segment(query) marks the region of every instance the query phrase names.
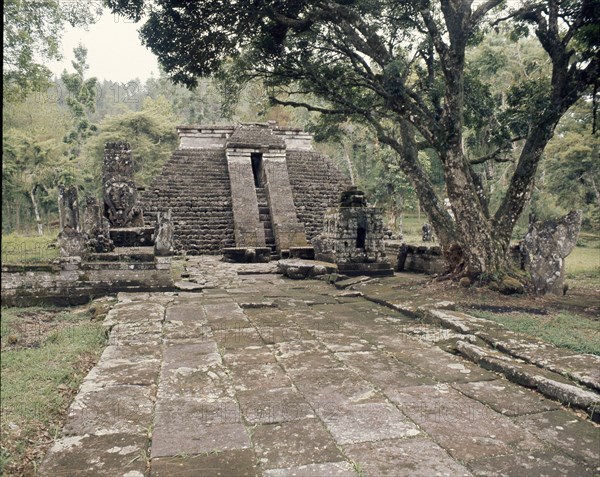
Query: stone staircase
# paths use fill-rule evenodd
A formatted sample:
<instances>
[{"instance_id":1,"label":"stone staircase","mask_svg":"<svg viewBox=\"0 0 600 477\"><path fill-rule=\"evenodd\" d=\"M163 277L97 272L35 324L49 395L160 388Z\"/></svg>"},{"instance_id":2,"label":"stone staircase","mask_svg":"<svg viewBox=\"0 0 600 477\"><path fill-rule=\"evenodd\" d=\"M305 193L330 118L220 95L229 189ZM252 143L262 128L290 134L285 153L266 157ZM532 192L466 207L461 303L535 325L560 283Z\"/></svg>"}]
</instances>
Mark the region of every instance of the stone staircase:
<instances>
[{"instance_id":1,"label":"stone staircase","mask_svg":"<svg viewBox=\"0 0 600 477\"><path fill-rule=\"evenodd\" d=\"M265 229L265 238L266 246L271 249L271 259L274 260L280 258L276 248L276 244L274 236L270 212L265 187L256 187L256 191L259 211L259 218Z\"/></svg>"},{"instance_id":2,"label":"stone staircase","mask_svg":"<svg viewBox=\"0 0 600 477\"><path fill-rule=\"evenodd\" d=\"M344 176L329 158L319 153L309 151L287 150L287 161L288 172L293 191L294 201L296 207L298 218L305 226L307 238L309 242L322 231L324 213L328 208L337 206L343 190L350 185L350 181Z\"/></svg>"},{"instance_id":3,"label":"stone staircase","mask_svg":"<svg viewBox=\"0 0 600 477\"><path fill-rule=\"evenodd\" d=\"M172 210L174 229L174 245L177 252L185 251L189 254L220 253L222 248L235 246L230 184L226 158L224 150L192 149L175 150L169 161L164 164L162 172L154 179L151 185L142 195L140 201L143 208L146 223L154 225L158 211Z\"/></svg>"}]
</instances>

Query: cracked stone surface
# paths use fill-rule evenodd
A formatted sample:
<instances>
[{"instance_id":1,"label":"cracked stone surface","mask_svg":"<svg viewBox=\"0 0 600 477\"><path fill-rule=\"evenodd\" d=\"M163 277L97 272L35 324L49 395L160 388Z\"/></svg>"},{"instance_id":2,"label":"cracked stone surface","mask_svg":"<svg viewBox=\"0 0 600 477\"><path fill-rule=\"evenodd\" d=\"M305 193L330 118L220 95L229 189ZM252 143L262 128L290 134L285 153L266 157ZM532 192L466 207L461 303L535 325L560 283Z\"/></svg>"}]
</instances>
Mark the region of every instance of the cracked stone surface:
<instances>
[{"instance_id":1,"label":"cracked stone surface","mask_svg":"<svg viewBox=\"0 0 600 477\"><path fill-rule=\"evenodd\" d=\"M171 293L122 293L104 323L111 329L109 343L96 367L88 374L71 408L63 431L47 454L39 473L44 476L259 476L272 477L313 476L432 476L597 475L600 446L599 426L564 407L436 346L455 333L414 319L388 306L379 305L356 293L343 293L324 281L283 279L270 264L225 264L212 257L192 257L185 265L191 281L202 284L202 290ZM373 280L360 289L392 300L394 291ZM577 361L564 359L566 365L575 366Z\"/></svg>"}]
</instances>

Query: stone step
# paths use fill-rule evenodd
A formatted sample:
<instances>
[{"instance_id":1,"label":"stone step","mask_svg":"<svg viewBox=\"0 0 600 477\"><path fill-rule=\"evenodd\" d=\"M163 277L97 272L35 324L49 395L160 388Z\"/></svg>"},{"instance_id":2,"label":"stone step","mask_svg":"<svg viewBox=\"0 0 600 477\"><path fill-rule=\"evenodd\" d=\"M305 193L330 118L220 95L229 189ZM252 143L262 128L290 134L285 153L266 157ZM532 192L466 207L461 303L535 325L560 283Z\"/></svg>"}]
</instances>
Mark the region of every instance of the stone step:
<instances>
[{"instance_id":1,"label":"stone step","mask_svg":"<svg viewBox=\"0 0 600 477\"><path fill-rule=\"evenodd\" d=\"M150 246L147 247L116 247L112 252L102 253L93 253L88 256L88 261L99 262L117 262L122 261L145 262L154 262L154 248Z\"/></svg>"}]
</instances>

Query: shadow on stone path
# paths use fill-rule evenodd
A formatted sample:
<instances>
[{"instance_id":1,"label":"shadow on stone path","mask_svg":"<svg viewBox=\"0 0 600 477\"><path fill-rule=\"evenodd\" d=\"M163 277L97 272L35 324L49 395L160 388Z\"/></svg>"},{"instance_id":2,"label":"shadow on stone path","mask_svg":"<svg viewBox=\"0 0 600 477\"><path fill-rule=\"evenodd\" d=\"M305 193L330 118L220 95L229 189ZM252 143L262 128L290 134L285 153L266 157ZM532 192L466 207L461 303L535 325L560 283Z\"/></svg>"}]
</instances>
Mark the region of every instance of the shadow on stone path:
<instances>
[{"instance_id":1,"label":"shadow on stone path","mask_svg":"<svg viewBox=\"0 0 600 477\"><path fill-rule=\"evenodd\" d=\"M421 324L397 312L336 289L321 281L291 281L273 274L237 275L235 267L207 258L197 262L197 275L207 277L215 288L176 294L122 294L105 321L111 329L109 343L97 366L88 375L70 409L66 425L41 466L40 475L49 476L314 476L555 475L586 476L598 472L600 443L598 427L559 405L458 357L442 351L435 343L448 337L435 327Z\"/></svg>"}]
</instances>

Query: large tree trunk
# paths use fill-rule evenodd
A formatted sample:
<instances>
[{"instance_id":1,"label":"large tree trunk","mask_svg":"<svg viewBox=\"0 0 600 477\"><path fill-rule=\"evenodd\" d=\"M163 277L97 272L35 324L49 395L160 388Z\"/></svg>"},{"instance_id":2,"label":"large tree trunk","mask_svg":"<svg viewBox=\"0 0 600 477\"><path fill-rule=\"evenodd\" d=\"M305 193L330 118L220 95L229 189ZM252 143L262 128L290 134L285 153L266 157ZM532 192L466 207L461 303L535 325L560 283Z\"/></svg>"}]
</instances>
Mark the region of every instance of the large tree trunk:
<instances>
[{"instance_id":1,"label":"large tree trunk","mask_svg":"<svg viewBox=\"0 0 600 477\"><path fill-rule=\"evenodd\" d=\"M30 190L30 196L32 203L36 221L37 227L38 235L41 236L43 235L43 227L41 219L37 202L35 196L35 187Z\"/></svg>"},{"instance_id":2,"label":"large tree trunk","mask_svg":"<svg viewBox=\"0 0 600 477\"><path fill-rule=\"evenodd\" d=\"M402 150L400 152L402 163L402 170L408 176L411 181L419 199L419 208L423 207L439 240L445 253L456 241L457 237L455 224L443 205L438 198L429 179L418 163L418 151L415 139L415 132L413 127L406 121L401 121L400 128L400 132L402 144Z\"/></svg>"}]
</instances>

